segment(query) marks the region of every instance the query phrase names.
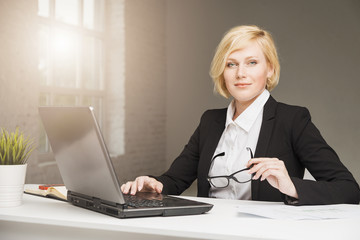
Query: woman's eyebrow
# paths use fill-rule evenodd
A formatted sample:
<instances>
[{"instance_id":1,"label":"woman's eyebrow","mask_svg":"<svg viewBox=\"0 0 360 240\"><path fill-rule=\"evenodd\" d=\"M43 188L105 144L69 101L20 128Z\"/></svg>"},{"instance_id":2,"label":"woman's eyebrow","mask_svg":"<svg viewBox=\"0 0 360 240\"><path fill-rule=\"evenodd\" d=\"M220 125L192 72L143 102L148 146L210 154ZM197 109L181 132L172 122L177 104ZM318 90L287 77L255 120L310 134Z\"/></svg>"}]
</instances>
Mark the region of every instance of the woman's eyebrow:
<instances>
[{"instance_id":1,"label":"woman's eyebrow","mask_svg":"<svg viewBox=\"0 0 360 240\"><path fill-rule=\"evenodd\" d=\"M255 56L249 56L245 58L246 60L249 59L259 59L259 57Z\"/></svg>"},{"instance_id":2,"label":"woman's eyebrow","mask_svg":"<svg viewBox=\"0 0 360 240\"><path fill-rule=\"evenodd\" d=\"M259 57L255 56L248 56L244 58L246 59L244 60L253 59L251 58L255 59L259 59ZM232 58L228 58L227 61L238 61L238 59Z\"/></svg>"},{"instance_id":3,"label":"woman's eyebrow","mask_svg":"<svg viewBox=\"0 0 360 240\"><path fill-rule=\"evenodd\" d=\"M236 59L232 58L228 58L227 61L239 61Z\"/></svg>"}]
</instances>

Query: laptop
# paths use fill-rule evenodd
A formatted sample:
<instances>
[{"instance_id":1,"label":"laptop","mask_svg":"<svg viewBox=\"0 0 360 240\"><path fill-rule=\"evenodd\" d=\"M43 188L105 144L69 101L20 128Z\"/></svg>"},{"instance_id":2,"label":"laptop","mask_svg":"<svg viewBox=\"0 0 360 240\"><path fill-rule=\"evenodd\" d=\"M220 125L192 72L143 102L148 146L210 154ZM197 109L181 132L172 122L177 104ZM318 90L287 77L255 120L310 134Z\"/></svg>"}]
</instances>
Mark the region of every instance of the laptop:
<instances>
[{"instance_id":1,"label":"laptop","mask_svg":"<svg viewBox=\"0 0 360 240\"><path fill-rule=\"evenodd\" d=\"M68 201L74 205L94 211L120 218L142 217L149 216L172 216L202 214L212 209L213 205L206 203L155 193L138 193L134 196L128 195L124 195L120 189L120 185L92 107L39 107L39 112L64 183L68 191L67 197Z\"/></svg>"}]
</instances>

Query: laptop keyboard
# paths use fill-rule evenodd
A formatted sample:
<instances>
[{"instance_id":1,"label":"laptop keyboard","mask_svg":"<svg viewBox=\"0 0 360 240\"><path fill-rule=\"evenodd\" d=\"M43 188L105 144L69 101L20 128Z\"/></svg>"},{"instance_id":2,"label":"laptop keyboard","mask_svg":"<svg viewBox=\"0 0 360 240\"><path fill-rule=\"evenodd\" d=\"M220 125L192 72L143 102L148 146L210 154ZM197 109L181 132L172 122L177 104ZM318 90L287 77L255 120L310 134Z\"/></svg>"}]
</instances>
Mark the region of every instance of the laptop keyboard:
<instances>
[{"instance_id":1,"label":"laptop keyboard","mask_svg":"<svg viewBox=\"0 0 360 240\"><path fill-rule=\"evenodd\" d=\"M136 208L151 207L160 207L164 206L163 202L161 200L153 199L145 199L137 196L125 194L124 197L125 201L128 206Z\"/></svg>"}]
</instances>

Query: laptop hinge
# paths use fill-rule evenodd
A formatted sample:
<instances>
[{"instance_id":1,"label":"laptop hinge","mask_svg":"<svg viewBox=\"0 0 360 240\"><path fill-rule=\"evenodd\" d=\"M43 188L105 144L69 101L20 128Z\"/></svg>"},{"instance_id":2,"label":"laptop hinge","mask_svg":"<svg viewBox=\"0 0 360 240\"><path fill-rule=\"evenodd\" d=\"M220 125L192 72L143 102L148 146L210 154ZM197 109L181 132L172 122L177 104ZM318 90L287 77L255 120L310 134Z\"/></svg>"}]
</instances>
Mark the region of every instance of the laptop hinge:
<instances>
[{"instance_id":1,"label":"laptop hinge","mask_svg":"<svg viewBox=\"0 0 360 240\"><path fill-rule=\"evenodd\" d=\"M124 204L117 203L116 206L119 208L123 209L127 209L128 207L128 205L126 203Z\"/></svg>"}]
</instances>

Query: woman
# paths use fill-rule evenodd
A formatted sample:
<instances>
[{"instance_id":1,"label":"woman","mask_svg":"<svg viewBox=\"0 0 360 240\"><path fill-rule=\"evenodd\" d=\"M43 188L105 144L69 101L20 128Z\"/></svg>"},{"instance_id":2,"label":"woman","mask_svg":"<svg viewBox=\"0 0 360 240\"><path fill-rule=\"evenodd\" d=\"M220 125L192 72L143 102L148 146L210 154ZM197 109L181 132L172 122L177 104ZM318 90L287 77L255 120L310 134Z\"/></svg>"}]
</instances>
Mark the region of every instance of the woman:
<instances>
[{"instance_id":1,"label":"woman","mask_svg":"<svg viewBox=\"0 0 360 240\"><path fill-rule=\"evenodd\" d=\"M233 100L227 109L208 110L203 115L199 125L181 154L173 163L167 172L158 177L142 176L121 186L123 192L134 194L138 191L153 191L169 194L180 194L190 186L194 180L198 180L198 197L209 197L269 201L283 201L288 204L300 205L313 204L359 203L360 194L359 187L352 175L340 161L333 149L327 144L311 121L310 114L306 108L287 105L276 101L269 93L278 84L280 67L274 42L270 34L256 26L240 26L232 29L225 35L217 48L211 67L211 75L215 84L215 90L226 98L231 96ZM306 167L317 181L303 180L305 167Z\"/></svg>"}]
</instances>

